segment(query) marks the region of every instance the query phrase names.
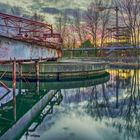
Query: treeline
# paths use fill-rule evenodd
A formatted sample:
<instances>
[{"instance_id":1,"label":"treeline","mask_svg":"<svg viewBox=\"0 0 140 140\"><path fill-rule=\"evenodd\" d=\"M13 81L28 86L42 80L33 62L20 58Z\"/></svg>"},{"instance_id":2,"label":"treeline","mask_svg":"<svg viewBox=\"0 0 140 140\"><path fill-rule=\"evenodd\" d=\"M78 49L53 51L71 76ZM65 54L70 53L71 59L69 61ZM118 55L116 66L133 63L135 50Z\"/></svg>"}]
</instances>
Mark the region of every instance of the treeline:
<instances>
[{"instance_id":1,"label":"treeline","mask_svg":"<svg viewBox=\"0 0 140 140\"><path fill-rule=\"evenodd\" d=\"M113 41L110 36L109 32L109 28L117 27L116 26L116 20L117 20L115 8L117 7L118 9L118 27L123 27L128 30L126 30L127 37L129 33L129 37L128 39L133 46L139 46L140 32L140 1L138 0L95 0L94 2L90 3L86 9L73 9L69 8L62 10L55 8L44 7L42 8L41 6L42 11L34 13L34 11L30 11L29 9L24 9L21 7L15 6L11 6L7 4L0 3L0 12L3 12L24 17L33 19L34 20L45 21L45 13L52 13L55 18L55 23L54 23L57 33L58 31L61 35L63 40L63 47L66 48L87 47L104 47L109 40ZM121 35L119 31L117 35L116 33L116 38L118 37L117 36Z\"/></svg>"},{"instance_id":2,"label":"treeline","mask_svg":"<svg viewBox=\"0 0 140 140\"><path fill-rule=\"evenodd\" d=\"M109 33L109 28L113 28L116 27L116 20L118 20L118 28L122 28L126 29L127 27L127 32L130 36L130 41L133 46L139 46L140 32L140 1L138 0L109 0L105 2L101 0L97 0L94 2L90 3L86 10L84 12L79 9L75 10L75 11L72 16L68 16L67 13L63 12L56 18L56 29L61 35L63 39L63 47L68 48L75 48L81 46L86 40L86 43L88 39L91 43L87 43L92 45L86 47L89 47L104 47L107 41L107 40L111 39L109 37L108 31ZM118 10L118 19L115 18L117 18L116 11L116 7ZM116 35L116 39L118 35L122 36L121 35L120 31Z\"/></svg>"}]
</instances>

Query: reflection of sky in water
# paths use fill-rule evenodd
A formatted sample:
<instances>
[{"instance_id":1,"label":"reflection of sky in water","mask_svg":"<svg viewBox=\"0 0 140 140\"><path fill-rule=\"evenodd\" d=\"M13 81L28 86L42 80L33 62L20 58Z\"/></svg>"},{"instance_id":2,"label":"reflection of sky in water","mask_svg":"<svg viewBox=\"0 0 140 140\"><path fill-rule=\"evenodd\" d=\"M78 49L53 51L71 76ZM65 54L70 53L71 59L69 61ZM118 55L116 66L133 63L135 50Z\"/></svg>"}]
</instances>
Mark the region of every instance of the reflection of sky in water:
<instances>
[{"instance_id":1,"label":"reflection of sky in water","mask_svg":"<svg viewBox=\"0 0 140 140\"><path fill-rule=\"evenodd\" d=\"M46 140L46 138L49 140L67 139L71 139L75 140L79 139L84 140L97 140L110 139L114 140L121 139L119 135L115 131L114 129L108 128L106 127L104 123L98 122L97 123L94 119L87 115L83 112L79 112L79 113L75 110L71 110L70 112L66 114L64 113L60 114L60 117L59 115L57 119L56 117L55 123L52 127L43 134L40 139L42 140Z\"/></svg>"},{"instance_id":2,"label":"reflection of sky in water","mask_svg":"<svg viewBox=\"0 0 140 140\"><path fill-rule=\"evenodd\" d=\"M1 106L1 105L6 103L12 100L13 98L12 89L9 90L11 91L7 91L5 88L1 87L0 88L0 108ZM17 89L16 92L16 96L18 92L18 91ZM6 95L6 96L5 97L5 95Z\"/></svg>"},{"instance_id":3,"label":"reflection of sky in water","mask_svg":"<svg viewBox=\"0 0 140 140\"><path fill-rule=\"evenodd\" d=\"M29 132L28 140L35 140L33 139L42 140L140 140L139 118L140 114L139 113L139 99L140 99L138 91L138 82L134 76L134 72L130 77L121 72L120 78L116 77L114 70L113 72L113 76L111 77L109 82L92 87L84 88L68 89L60 90L63 96L63 100L60 106L55 106L52 114L46 117L41 124L36 130L35 132ZM117 91L119 95L119 99L118 102L119 106L120 107L116 108L116 95ZM32 136L34 135L40 135L39 138ZM25 136L23 136L21 140L25 140Z\"/></svg>"},{"instance_id":4,"label":"reflection of sky in water","mask_svg":"<svg viewBox=\"0 0 140 140\"><path fill-rule=\"evenodd\" d=\"M44 120L34 133L40 135L40 136L39 140L124 140L124 131L122 130L120 134L117 129L114 128L112 124L116 122L118 125L119 121L121 124L126 123L122 120L117 118L106 117L102 117L102 119L99 118L95 115L91 115L88 111L92 108L87 108L88 105L90 101L89 100L90 95L92 90L91 86L90 88L85 89L85 88L76 89L62 90L62 92L64 99L60 106L55 107L54 114L49 116L44 119ZM28 137L29 139L27 140L39 139L32 137ZM81 95L81 99L80 100L78 96L79 94ZM137 140L133 138L133 139L129 138L129 140ZM115 112L118 109L114 109ZM94 108L93 110L92 114L94 112ZM99 87L99 91L101 90ZM85 100L82 99L87 99ZM24 139L23 137L22 140Z\"/></svg>"},{"instance_id":5,"label":"reflection of sky in water","mask_svg":"<svg viewBox=\"0 0 140 140\"><path fill-rule=\"evenodd\" d=\"M54 112L53 118L49 117L45 119L36 132L37 133L42 133L40 138L38 139L43 140L67 140L65 139L72 140L104 140L108 139L115 140L123 140L119 134L113 128L109 127L107 128L104 122L97 121L85 113L82 108L83 104L78 106L78 110L77 111L76 106L71 105L69 109L70 109L69 112L66 108L60 107L57 108L59 112L61 111L61 113L55 112L57 113L55 114ZM30 138L31 140L36 138ZM49 123L51 125L48 127ZM43 133L40 131L44 131Z\"/></svg>"}]
</instances>

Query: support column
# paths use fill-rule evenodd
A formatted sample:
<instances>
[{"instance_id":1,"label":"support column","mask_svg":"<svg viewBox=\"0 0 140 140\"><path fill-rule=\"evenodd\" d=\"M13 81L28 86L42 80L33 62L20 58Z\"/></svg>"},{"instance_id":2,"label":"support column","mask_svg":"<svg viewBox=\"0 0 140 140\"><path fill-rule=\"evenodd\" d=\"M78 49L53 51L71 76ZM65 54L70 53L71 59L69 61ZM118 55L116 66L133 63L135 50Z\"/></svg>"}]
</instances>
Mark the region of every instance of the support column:
<instances>
[{"instance_id":1,"label":"support column","mask_svg":"<svg viewBox=\"0 0 140 140\"><path fill-rule=\"evenodd\" d=\"M19 70L19 79L22 79L22 63L20 63L18 64L19 68L18 66Z\"/></svg>"},{"instance_id":2,"label":"support column","mask_svg":"<svg viewBox=\"0 0 140 140\"><path fill-rule=\"evenodd\" d=\"M16 60L14 60L13 63L13 71L12 76L13 82L12 80L13 84L13 109L14 121L16 121Z\"/></svg>"},{"instance_id":3,"label":"support column","mask_svg":"<svg viewBox=\"0 0 140 140\"><path fill-rule=\"evenodd\" d=\"M38 96L40 92L40 87L39 80L37 80L36 83L36 92Z\"/></svg>"},{"instance_id":4,"label":"support column","mask_svg":"<svg viewBox=\"0 0 140 140\"><path fill-rule=\"evenodd\" d=\"M19 94L23 93L22 92L22 63L19 62L18 65L18 70L19 82Z\"/></svg>"},{"instance_id":5,"label":"support column","mask_svg":"<svg viewBox=\"0 0 140 140\"><path fill-rule=\"evenodd\" d=\"M36 78L36 87L37 95L39 95L39 62L37 60L35 63Z\"/></svg>"},{"instance_id":6,"label":"support column","mask_svg":"<svg viewBox=\"0 0 140 140\"><path fill-rule=\"evenodd\" d=\"M22 92L22 79L19 79L19 86L18 90L19 90L18 92L21 96Z\"/></svg>"},{"instance_id":7,"label":"support column","mask_svg":"<svg viewBox=\"0 0 140 140\"><path fill-rule=\"evenodd\" d=\"M35 63L36 76L36 80L39 81L39 62L37 60Z\"/></svg>"},{"instance_id":8,"label":"support column","mask_svg":"<svg viewBox=\"0 0 140 140\"><path fill-rule=\"evenodd\" d=\"M16 93L16 60L14 60L13 63L13 71L12 75L13 83L13 95L17 94Z\"/></svg>"}]
</instances>

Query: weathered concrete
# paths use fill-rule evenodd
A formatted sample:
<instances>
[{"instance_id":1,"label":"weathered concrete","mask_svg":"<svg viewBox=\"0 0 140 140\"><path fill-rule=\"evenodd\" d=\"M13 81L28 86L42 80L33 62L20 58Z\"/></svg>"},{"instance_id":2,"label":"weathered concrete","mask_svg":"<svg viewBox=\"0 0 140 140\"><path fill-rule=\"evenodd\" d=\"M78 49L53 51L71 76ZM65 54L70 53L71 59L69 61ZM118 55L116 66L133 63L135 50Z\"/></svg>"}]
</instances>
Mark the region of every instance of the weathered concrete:
<instances>
[{"instance_id":1,"label":"weathered concrete","mask_svg":"<svg viewBox=\"0 0 140 140\"><path fill-rule=\"evenodd\" d=\"M17 60L20 59L18 60L24 59L24 60L33 58L31 59L47 58L45 57L50 58L58 58L59 53L58 53L56 49L49 48L45 47L42 47L38 45L31 43L22 42L17 40L12 39L1 36L0 37L0 60L8 60L16 58Z\"/></svg>"},{"instance_id":2,"label":"weathered concrete","mask_svg":"<svg viewBox=\"0 0 140 140\"><path fill-rule=\"evenodd\" d=\"M40 64L40 73L54 73L61 72L65 73L80 72L87 72L99 70L104 70L106 67L106 63L94 62L96 63L92 62L79 62L75 63L67 62L68 63L64 62L59 62L57 63L44 63ZM23 68L23 72L35 72L35 64L24 64L22 68ZM12 70L11 65L7 64L3 65L0 65L0 71L4 71L11 72ZM18 65L17 67L17 72L18 70Z\"/></svg>"},{"instance_id":3,"label":"weathered concrete","mask_svg":"<svg viewBox=\"0 0 140 140\"><path fill-rule=\"evenodd\" d=\"M73 62L75 63L69 62L60 62L56 63L41 63L39 67L39 79L57 79L57 80L69 78L76 77L74 78L81 77L87 77L91 75L96 75L105 73L106 65L106 63L88 62ZM35 79L36 77L36 69L35 64L26 64L22 65L22 71L23 69L22 75L30 79ZM10 78L11 72L12 70L10 65L1 65L0 68L0 72L4 72L5 71L7 72L5 76L9 76ZM17 71L20 71L18 70L19 68L17 64L17 66Z\"/></svg>"},{"instance_id":4,"label":"weathered concrete","mask_svg":"<svg viewBox=\"0 0 140 140\"><path fill-rule=\"evenodd\" d=\"M40 63L39 68L39 73L38 73L40 81L41 79L45 80L52 79L57 79L58 81L63 79L72 78L82 77L86 78L90 76L91 75L97 75L105 73L105 71L107 67L107 63L103 62L81 61L83 60L60 60L57 62L48 62ZM35 79L36 77L36 67L35 63L31 64L22 64L22 75L23 77L27 77L29 79ZM0 65L0 71L1 73L6 71L5 77L6 76L11 77L12 68L10 64L6 64L4 65ZM20 67L21 66L17 65L17 71L19 71Z\"/></svg>"},{"instance_id":5,"label":"weathered concrete","mask_svg":"<svg viewBox=\"0 0 140 140\"><path fill-rule=\"evenodd\" d=\"M53 73L58 72L64 72L62 73L71 72L83 72L92 71L104 69L106 68L104 66L99 64L100 63L96 64L93 64L95 63L91 64L85 63L86 64L80 63L60 63L56 64L41 64L40 72L55 72Z\"/></svg>"}]
</instances>

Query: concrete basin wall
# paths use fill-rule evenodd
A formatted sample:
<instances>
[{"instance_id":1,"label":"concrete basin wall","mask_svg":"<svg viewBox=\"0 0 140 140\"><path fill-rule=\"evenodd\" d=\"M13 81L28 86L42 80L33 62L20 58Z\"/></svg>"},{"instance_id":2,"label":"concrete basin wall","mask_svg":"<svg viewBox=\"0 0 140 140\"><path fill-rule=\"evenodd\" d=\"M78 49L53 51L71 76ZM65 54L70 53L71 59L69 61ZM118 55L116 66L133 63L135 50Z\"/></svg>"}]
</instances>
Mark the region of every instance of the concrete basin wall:
<instances>
[{"instance_id":1,"label":"concrete basin wall","mask_svg":"<svg viewBox=\"0 0 140 140\"><path fill-rule=\"evenodd\" d=\"M40 67L40 72L44 73L42 72L54 73L58 72L62 73L63 71L63 73L78 72L85 72L99 70L104 69L106 68L102 65L98 64L88 64L74 63L75 64L67 63L60 63L56 64L41 64Z\"/></svg>"},{"instance_id":2,"label":"concrete basin wall","mask_svg":"<svg viewBox=\"0 0 140 140\"><path fill-rule=\"evenodd\" d=\"M39 75L40 79L59 79L75 78L79 77L86 78L90 76L91 75L97 75L105 73L106 65L108 64L101 62L80 62L82 61L76 62L77 61L73 62L54 62L40 63L39 68ZM35 79L36 77L36 69L35 64L23 64L22 66L23 76L28 78L31 79ZM1 73L6 71L6 76L7 74L10 78L11 77L12 67L12 65L7 64L5 65L1 65L0 67L0 71ZM17 76L19 71L18 68L18 63L17 66Z\"/></svg>"},{"instance_id":3,"label":"concrete basin wall","mask_svg":"<svg viewBox=\"0 0 140 140\"><path fill-rule=\"evenodd\" d=\"M43 58L58 58L58 54L59 55L55 49L44 47L46 46L40 46L32 43L28 43L16 40L15 40L1 36L0 37L0 60L8 60L16 58L18 60L24 59L25 60L33 58L31 59L37 59L42 57Z\"/></svg>"},{"instance_id":4,"label":"concrete basin wall","mask_svg":"<svg viewBox=\"0 0 140 140\"><path fill-rule=\"evenodd\" d=\"M106 66L105 68L105 63L94 63L90 64L90 63L85 64L81 63L53 63L49 64L48 63L44 64L40 64L39 69L40 69L40 73L58 73L56 72L64 73L81 72L87 72L99 70L105 70ZM35 64L23 64L22 69L24 73L29 72L34 73L35 71ZM12 72L12 65L8 64L4 64L6 65L0 65L0 71ZM17 72L18 70L18 64L17 66Z\"/></svg>"}]
</instances>

